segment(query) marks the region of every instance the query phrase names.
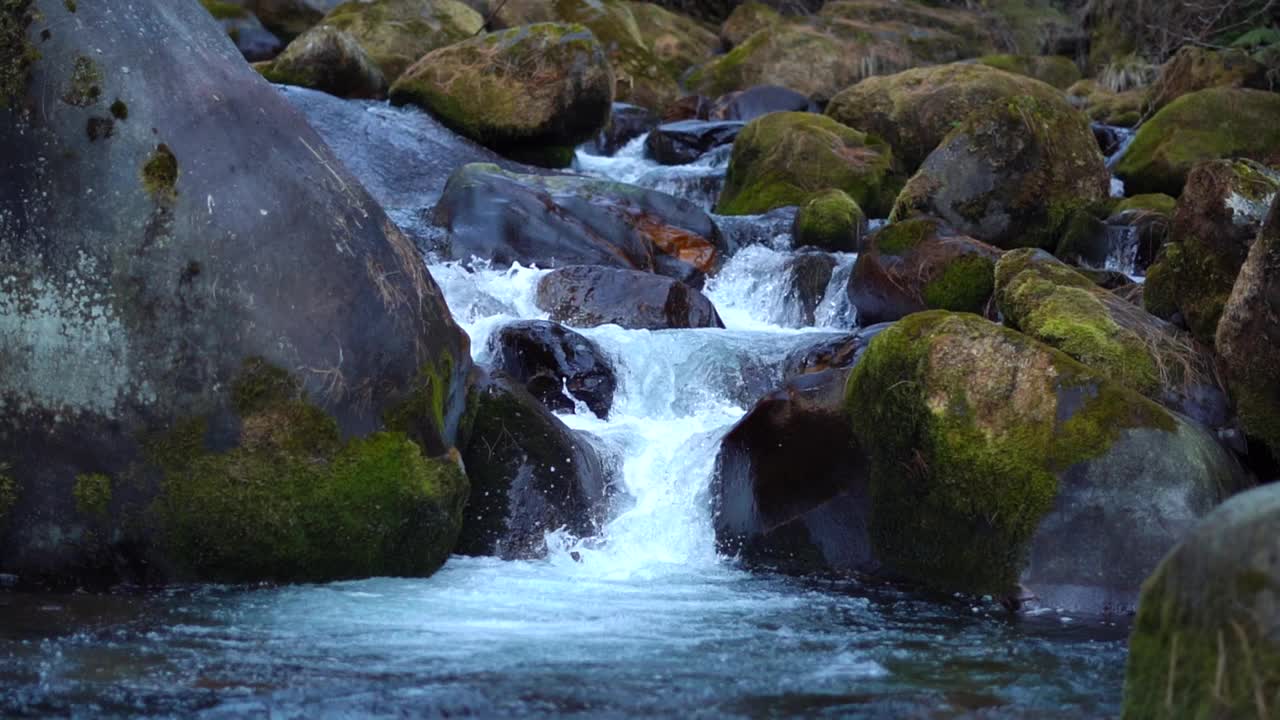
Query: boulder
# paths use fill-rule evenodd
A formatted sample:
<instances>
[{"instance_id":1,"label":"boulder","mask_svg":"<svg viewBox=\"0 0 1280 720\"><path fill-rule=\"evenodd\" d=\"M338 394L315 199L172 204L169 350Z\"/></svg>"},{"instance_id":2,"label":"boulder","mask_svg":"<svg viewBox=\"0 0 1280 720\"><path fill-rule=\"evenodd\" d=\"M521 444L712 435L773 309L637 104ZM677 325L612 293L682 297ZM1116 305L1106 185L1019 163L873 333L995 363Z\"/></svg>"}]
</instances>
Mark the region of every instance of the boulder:
<instances>
[{"instance_id":1,"label":"boulder","mask_svg":"<svg viewBox=\"0 0 1280 720\"><path fill-rule=\"evenodd\" d=\"M372 574L429 575L452 551L467 481L444 456L457 444L471 365L467 337L456 325L420 254L302 117L248 66L199 3L133 0L128 24L107 4L81 3L73 16L63 1L42 0L28 5L26 32L10 39L41 48L0 98L0 143L8 166L0 181L0 353L5 369L0 394L0 451L15 498L0 545L0 570L31 581L316 580ZM130 57L128 73L82 53L87 46L111 47Z\"/></svg>"},{"instance_id":2,"label":"boulder","mask_svg":"<svg viewBox=\"0 0 1280 720\"><path fill-rule=\"evenodd\" d=\"M860 328L854 333L830 335L809 345L800 348L788 354L783 363L783 376L786 381L797 376L822 372L827 370L851 368L864 354L871 339L893 324L883 323Z\"/></svg>"},{"instance_id":3,"label":"boulder","mask_svg":"<svg viewBox=\"0 0 1280 720\"><path fill-rule=\"evenodd\" d=\"M1028 591L1044 605L1079 612L1128 612L1135 606L1140 583L1172 546L1242 481L1233 459L1202 429L1037 341L974 315L931 311L912 315L877 335L849 378L845 405L857 441L870 455L871 547L884 572L941 591L1011 596Z\"/></svg>"},{"instance_id":4,"label":"boulder","mask_svg":"<svg viewBox=\"0 0 1280 720\"><path fill-rule=\"evenodd\" d=\"M236 0L253 12L271 32L288 41L300 35L321 21L327 13L346 0Z\"/></svg>"},{"instance_id":5,"label":"boulder","mask_svg":"<svg viewBox=\"0 0 1280 720\"><path fill-rule=\"evenodd\" d=\"M748 0L736 6L720 28L719 39L724 48L729 49L739 45L757 31L782 24L784 20L779 12L765 3L754 0Z\"/></svg>"},{"instance_id":6,"label":"boulder","mask_svg":"<svg viewBox=\"0 0 1280 720\"><path fill-rule=\"evenodd\" d=\"M1053 254L1067 263L1078 266L1092 268L1100 268L1105 267L1112 252L1112 236L1107 222L1113 203L1109 200L1108 200L1075 209L1064 222Z\"/></svg>"},{"instance_id":7,"label":"boulder","mask_svg":"<svg viewBox=\"0 0 1280 720\"><path fill-rule=\"evenodd\" d=\"M643 272L596 266L580 265L553 270L539 281L536 296L536 305L554 320L578 327L593 327L608 324L615 324L628 329L718 328L724 326L711 302L699 291L677 280Z\"/></svg>"},{"instance_id":8,"label":"boulder","mask_svg":"<svg viewBox=\"0 0 1280 720\"><path fill-rule=\"evenodd\" d=\"M650 131L658 125L659 120L656 114L650 110L639 106L615 102L612 107L609 122L594 138L594 149L600 153L609 156L616 154L619 150L631 141Z\"/></svg>"},{"instance_id":9,"label":"boulder","mask_svg":"<svg viewBox=\"0 0 1280 720\"><path fill-rule=\"evenodd\" d=\"M854 27L877 30L882 33L909 29L914 45L928 44L931 37L929 31L944 33L960 42L955 59L978 55L981 48L990 46L991 40L988 19L979 14L956 8L937 7L933 4L904 0L832 0L823 5L820 15L852 22ZM949 61L935 59L931 62L945 62Z\"/></svg>"},{"instance_id":10,"label":"boulder","mask_svg":"<svg viewBox=\"0 0 1280 720\"><path fill-rule=\"evenodd\" d=\"M717 204L716 213L728 215L761 214L777 207L802 204L814 193L830 189L842 190L872 216L883 216L897 187L894 180L892 151L879 138L847 127L827 117L808 113L774 113L749 122L735 140L724 189Z\"/></svg>"},{"instance_id":11,"label":"boulder","mask_svg":"<svg viewBox=\"0 0 1280 720\"><path fill-rule=\"evenodd\" d=\"M1275 642L1280 623L1276 600L1280 587L1280 486L1268 485L1231 498L1206 517L1162 562L1145 584L1130 640L1122 710L1124 718L1267 717L1274 711L1273 701L1280 689L1280 646Z\"/></svg>"},{"instance_id":12,"label":"boulder","mask_svg":"<svg viewBox=\"0 0 1280 720\"><path fill-rule=\"evenodd\" d=\"M978 63L1016 74L1033 78L1046 83L1062 90L1066 90L1081 79L1081 72L1072 59L1058 55L1048 56L1033 56L1002 54L984 56L977 59Z\"/></svg>"},{"instance_id":13,"label":"boulder","mask_svg":"<svg viewBox=\"0 0 1280 720\"><path fill-rule=\"evenodd\" d=\"M745 125L740 121L722 121L712 122L697 120L686 120L659 125L650 132L645 144L646 154L659 163L665 165L681 165L693 162L714 148L731 144Z\"/></svg>"},{"instance_id":14,"label":"boulder","mask_svg":"<svg viewBox=\"0 0 1280 720\"><path fill-rule=\"evenodd\" d=\"M499 374L479 383L474 390L475 420L463 458L472 483L457 549L460 554L502 557L509 560L539 558L546 554L546 534L563 528L579 538L594 535L608 517L608 483L600 459L590 444L564 424L516 382Z\"/></svg>"},{"instance_id":15,"label":"boulder","mask_svg":"<svg viewBox=\"0 0 1280 720\"><path fill-rule=\"evenodd\" d=\"M388 83L393 83L406 70L428 52L473 37L482 30L483 19L479 14L458 0L351 0L336 7L323 18L322 23L351 34L379 68Z\"/></svg>"},{"instance_id":16,"label":"boulder","mask_svg":"<svg viewBox=\"0 0 1280 720\"><path fill-rule=\"evenodd\" d=\"M827 115L846 125L882 137L893 149L894 154L907 172L913 173L953 129L976 110L984 108L994 101L1029 95L1053 107L1064 104L1061 93L1051 86L1033 79L976 63L956 63L942 66L918 68L892 75L868 78L836 95L825 110Z\"/></svg>"},{"instance_id":17,"label":"boulder","mask_svg":"<svg viewBox=\"0 0 1280 720\"><path fill-rule=\"evenodd\" d=\"M692 95L685 95L668 104L662 109L661 118L663 123L677 122L687 120L708 120L712 101L701 95L694 94Z\"/></svg>"},{"instance_id":18,"label":"boulder","mask_svg":"<svg viewBox=\"0 0 1280 720\"><path fill-rule=\"evenodd\" d=\"M1122 259L1123 271L1144 275L1168 240L1176 203L1174 198L1161 194L1146 194L1124 199L1114 207L1106 223L1111 242L1110 252Z\"/></svg>"},{"instance_id":19,"label":"boulder","mask_svg":"<svg viewBox=\"0 0 1280 720\"><path fill-rule=\"evenodd\" d=\"M677 79L691 67L712 55L719 43L716 33L703 24L681 13L672 11L651 2L633 2L627 3L646 46L669 76Z\"/></svg>"},{"instance_id":20,"label":"boulder","mask_svg":"<svg viewBox=\"0 0 1280 720\"><path fill-rule=\"evenodd\" d=\"M787 88L775 85L761 85L741 91L732 92L717 99L708 109L709 119L747 122L774 112L814 112L817 108L808 97Z\"/></svg>"},{"instance_id":21,"label":"boulder","mask_svg":"<svg viewBox=\"0 0 1280 720\"><path fill-rule=\"evenodd\" d=\"M388 85L381 72L350 33L329 26L321 25L307 31L293 41L281 56L261 68L262 75L271 82L310 88L345 98L384 98Z\"/></svg>"},{"instance_id":22,"label":"boulder","mask_svg":"<svg viewBox=\"0 0 1280 720\"><path fill-rule=\"evenodd\" d=\"M1001 254L998 249L958 233L934 219L918 218L888 225L871 236L865 249L859 255L848 283L847 292L860 326L893 321L928 308L986 314L993 290L995 264Z\"/></svg>"},{"instance_id":23,"label":"boulder","mask_svg":"<svg viewBox=\"0 0 1280 720\"><path fill-rule=\"evenodd\" d=\"M862 242L868 226L867 219L859 205L842 190L834 188L813 194L798 210L792 230L793 246L798 247L814 247L831 252L859 252L862 248Z\"/></svg>"},{"instance_id":24,"label":"boulder","mask_svg":"<svg viewBox=\"0 0 1280 720\"><path fill-rule=\"evenodd\" d=\"M267 60L278 54L283 47L281 40L270 32L250 10L238 4L219 0L201 0L201 4L220 22L227 34L248 62L257 62Z\"/></svg>"},{"instance_id":25,"label":"boulder","mask_svg":"<svg viewBox=\"0 0 1280 720\"><path fill-rule=\"evenodd\" d=\"M576 176L542 176L510 173L488 163L463 166L451 177L435 210L435 222L449 233L441 253L451 259L469 261L475 257L502 267L515 262L545 268L584 264L658 272L699 284L703 276L716 272L727 249L712 218L689 201L623 183Z\"/></svg>"},{"instance_id":26,"label":"boulder","mask_svg":"<svg viewBox=\"0 0 1280 720\"><path fill-rule=\"evenodd\" d=\"M545 167L566 167L572 163L575 147L591 138L607 124L613 100L613 75L601 46L584 26L544 23L487 34L432 51L407 70L391 87L390 98L393 105L414 104L428 111L453 130L507 156Z\"/></svg>"},{"instance_id":27,"label":"boulder","mask_svg":"<svg viewBox=\"0 0 1280 720\"><path fill-rule=\"evenodd\" d=\"M1067 89L1068 99L1089 116L1090 120L1107 126L1131 128L1140 123L1144 113L1146 92L1143 88L1118 92L1114 92L1091 79L1085 79L1077 82ZM1110 156L1109 147L1104 147L1104 153Z\"/></svg>"},{"instance_id":28,"label":"boulder","mask_svg":"<svg viewBox=\"0 0 1280 720\"><path fill-rule=\"evenodd\" d=\"M1229 386L1237 407L1241 424L1246 433L1265 444L1274 458L1280 458L1280 202L1273 202L1268 218L1252 247L1232 289L1216 332L1217 349L1225 367Z\"/></svg>"},{"instance_id":29,"label":"boulder","mask_svg":"<svg viewBox=\"0 0 1280 720\"><path fill-rule=\"evenodd\" d=\"M519 383L551 411L573 413L577 402L581 402L600 418L608 417L617 383L615 373L607 357L593 341L556 323L544 321L522 321L505 326L490 338L491 365Z\"/></svg>"},{"instance_id":30,"label":"boulder","mask_svg":"<svg viewBox=\"0 0 1280 720\"><path fill-rule=\"evenodd\" d=\"M1213 88L1184 95L1168 105L1140 127L1133 142L1115 166L1115 172L1130 193L1164 193L1175 197L1181 194L1188 175L1195 166L1205 161L1246 157L1272 166L1280 162L1280 127L1273 121L1280 113L1280 94L1248 89Z\"/></svg>"},{"instance_id":31,"label":"boulder","mask_svg":"<svg viewBox=\"0 0 1280 720\"><path fill-rule=\"evenodd\" d=\"M1179 317L1201 342L1212 343L1223 308L1254 240L1280 187L1280 174L1260 164L1246 160L1206 162L1191 171L1174 213L1170 241L1148 271L1144 300L1146 308L1155 315L1168 319Z\"/></svg>"},{"instance_id":32,"label":"boulder","mask_svg":"<svg viewBox=\"0 0 1280 720\"><path fill-rule=\"evenodd\" d=\"M749 563L803 573L823 571L864 571L876 568L867 530L870 519L866 456L853 437L849 422L842 411L843 389L848 369L808 373L785 383L783 387L764 396L723 438L712 483L713 516L719 550Z\"/></svg>"},{"instance_id":33,"label":"boulder","mask_svg":"<svg viewBox=\"0 0 1280 720\"><path fill-rule=\"evenodd\" d=\"M1007 253L1000 261L995 271L996 299L1005 324L1062 351L1098 373L1209 427L1222 427L1228 422L1226 396L1218 381L1213 354L1185 332L1120 298L1042 250L1022 249Z\"/></svg>"},{"instance_id":34,"label":"boulder","mask_svg":"<svg viewBox=\"0 0 1280 720\"><path fill-rule=\"evenodd\" d=\"M1028 247L1053 248L1072 214L1109 198L1110 175L1084 117L1059 98L1044 100L1025 95L992 102L969 115L944 138L902 190L890 218L899 221L918 213L937 217L963 233L1001 248Z\"/></svg>"},{"instance_id":35,"label":"boulder","mask_svg":"<svg viewBox=\"0 0 1280 720\"><path fill-rule=\"evenodd\" d=\"M798 323L804 326L813 326L816 322L816 310L824 299L836 265L836 259L828 253L817 251L802 251L792 255L784 262L783 269L785 276L784 295L799 311Z\"/></svg>"},{"instance_id":36,"label":"boulder","mask_svg":"<svg viewBox=\"0 0 1280 720\"><path fill-rule=\"evenodd\" d=\"M1252 88L1262 90L1271 90L1266 67L1252 58L1246 51L1238 49L1228 49L1218 50L1191 45L1183 47L1163 65L1158 78L1147 94L1147 111L1152 112L1160 110L1178 98L1196 91L1212 88Z\"/></svg>"}]
</instances>

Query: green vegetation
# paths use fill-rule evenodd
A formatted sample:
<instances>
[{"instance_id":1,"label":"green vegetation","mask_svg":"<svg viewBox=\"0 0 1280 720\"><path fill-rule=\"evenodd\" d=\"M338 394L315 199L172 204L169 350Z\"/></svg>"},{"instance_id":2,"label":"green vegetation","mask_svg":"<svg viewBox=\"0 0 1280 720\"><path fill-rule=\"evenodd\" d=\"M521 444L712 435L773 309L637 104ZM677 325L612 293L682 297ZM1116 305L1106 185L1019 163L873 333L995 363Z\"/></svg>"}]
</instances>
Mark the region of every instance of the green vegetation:
<instances>
[{"instance_id":1,"label":"green vegetation","mask_svg":"<svg viewBox=\"0 0 1280 720\"><path fill-rule=\"evenodd\" d=\"M145 189L157 202L172 202L176 197L177 193L176 189L179 173L177 159L168 146L162 143L157 146L144 165L141 171L142 184Z\"/></svg>"},{"instance_id":2,"label":"green vegetation","mask_svg":"<svg viewBox=\"0 0 1280 720\"><path fill-rule=\"evenodd\" d=\"M108 517L112 496L112 481L108 475L96 474L77 475L73 489L77 512L83 515L104 519Z\"/></svg>"}]
</instances>

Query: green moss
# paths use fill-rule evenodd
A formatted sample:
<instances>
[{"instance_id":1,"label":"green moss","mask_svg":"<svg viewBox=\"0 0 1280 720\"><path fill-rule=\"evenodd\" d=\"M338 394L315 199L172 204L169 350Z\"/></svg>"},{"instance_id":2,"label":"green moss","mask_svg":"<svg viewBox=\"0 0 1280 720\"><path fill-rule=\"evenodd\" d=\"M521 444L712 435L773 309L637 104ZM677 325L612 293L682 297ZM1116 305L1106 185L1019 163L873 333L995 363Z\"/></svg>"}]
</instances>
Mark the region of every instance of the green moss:
<instances>
[{"instance_id":1,"label":"green moss","mask_svg":"<svg viewBox=\"0 0 1280 720\"><path fill-rule=\"evenodd\" d=\"M63 93L62 100L68 104L79 107L88 107L99 101L102 92L103 74L97 63L87 56L80 55L75 59L72 73L67 90Z\"/></svg>"},{"instance_id":2,"label":"green moss","mask_svg":"<svg viewBox=\"0 0 1280 720\"><path fill-rule=\"evenodd\" d=\"M793 236L795 246L812 246L838 252L850 252L858 250L857 244L866 223L866 217L856 202L840 189L830 189L816 194L803 204L797 214Z\"/></svg>"},{"instance_id":3,"label":"green moss","mask_svg":"<svg viewBox=\"0 0 1280 720\"><path fill-rule=\"evenodd\" d=\"M576 154L576 147L569 145L565 146L545 145L538 147L517 147L506 150L505 154L510 158L533 166L555 169L567 168L571 166Z\"/></svg>"},{"instance_id":4,"label":"green moss","mask_svg":"<svg viewBox=\"0 0 1280 720\"><path fill-rule=\"evenodd\" d=\"M32 0L0 0L0 109L12 108L25 91L30 67L39 57L39 53L27 37L27 30L32 20Z\"/></svg>"},{"instance_id":5,"label":"green moss","mask_svg":"<svg viewBox=\"0 0 1280 720\"><path fill-rule=\"evenodd\" d=\"M936 226L936 221L923 218L912 218L891 223L880 230L876 235L876 248L881 254L900 256L916 246L924 239L932 235Z\"/></svg>"},{"instance_id":6,"label":"green moss","mask_svg":"<svg viewBox=\"0 0 1280 720\"><path fill-rule=\"evenodd\" d=\"M940 275L926 284L922 292L927 308L982 314L991 297L994 287L994 263L990 258L977 254L968 254L950 261L943 268Z\"/></svg>"},{"instance_id":7,"label":"green moss","mask_svg":"<svg viewBox=\"0 0 1280 720\"><path fill-rule=\"evenodd\" d=\"M117 99L111 104L110 109L112 115L115 119L123 121L128 119L129 112L128 107L122 100Z\"/></svg>"},{"instance_id":8,"label":"green moss","mask_svg":"<svg viewBox=\"0 0 1280 720\"><path fill-rule=\"evenodd\" d=\"M107 518L112 498L112 480L108 475L94 473L76 476L73 491L77 512L84 515L103 519Z\"/></svg>"},{"instance_id":9,"label":"green moss","mask_svg":"<svg viewBox=\"0 0 1280 720\"><path fill-rule=\"evenodd\" d=\"M1073 61L1068 58L1059 56L1033 56L1004 54L982 56L975 61L981 64L1036 79L1061 89L1066 89L1080 80L1080 72Z\"/></svg>"},{"instance_id":10,"label":"green moss","mask_svg":"<svg viewBox=\"0 0 1280 720\"><path fill-rule=\"evenodd\" d=\"M18 485L9 473L9 469L6 464L0 463L0 531L4 530L9 514L18 501Z\"/></svg>"},{"instance_id":11,"label":"green moss","mask_svg":"<svg viewBox=\"0 0 1280 720\"><path fill-rule=\"evenodd\" d=\"M1143 303L1149 313L1168 320L1180 312L1187 327L1197 339L1208 344L1213 343L1218 323L1231 292L1238 268L1229 267L1221 257L1195 236L1184 236L1181 241L1167 244L1149 270L1144 285Z\"/></svg>"},{"instance_id":12,"label":"green moss","mask_svg":"<svg viewBox=\"0 0 1280 720\"><path fill-rule=\"evenodd\" d=\"M1176 204L1176 199L1168 195L1157 193L1143 194L1125 198L1118 203L1113 210L1113 214L1134 211L1150 212L1172 217Z\"/></svg>"},{"instance_id":13,"label":"green moss","mask_svg":"<svg viewBox=\"0 0 1280 720\"><path fill-rule=\"evenodd\" d=\"M178 163L175 154L164 144L159 144L143 166L141 173L142 182L145 189L155 200L162 202L172 202L177 196L176 186L179 175Z\"/></svg>"},{"instance_id":14,"label":"green moss","mask_svg":"<svg viewBox=\"0 0 1280 720\"><path fill-rule=\"evenodd\" d=\"M215 18L220 20L237 19L241 19L247 17L249 13L246 9L236 4L219 0L200 0L203 7Z\"/></svg>"},{"instance_id":15,"label":"green moss","mask_svg":"<svg viewBox=\"0 0 1280 720\"><path fill-rule=\"evenodd\" d=\"M446 351L442 351L440 357L433 363L424 364L414 385L410 390L405 400L390 408L384 415L384 422L389 429L402 432L426 446L430 450L430 442L437 442L447 434L448 420L446 413L456 367L454 358Z\"/></svg>"}]
</instances>

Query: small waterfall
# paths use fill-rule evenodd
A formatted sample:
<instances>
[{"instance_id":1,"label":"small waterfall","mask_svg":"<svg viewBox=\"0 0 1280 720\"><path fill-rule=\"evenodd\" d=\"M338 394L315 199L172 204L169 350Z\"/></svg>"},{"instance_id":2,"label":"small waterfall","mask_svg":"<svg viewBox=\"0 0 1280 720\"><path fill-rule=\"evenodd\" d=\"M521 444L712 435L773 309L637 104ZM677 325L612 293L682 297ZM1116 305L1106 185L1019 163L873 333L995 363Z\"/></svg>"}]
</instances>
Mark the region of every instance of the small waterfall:
<instances>
[{"instance_id":1,"label":"small waterfall","mask_svg":"<svg viewBox=\"0 0 1280 720\"><path fill-rule=\"evenodd\" d=\"M732 146L724 146L715 149L688 165L666 166L649 159L645 152L646 133L630 141L613 156L592 155L579 148L572 169L584 174L640 186L684 198L709 211L714 207L722 189Z\"/></svg>"}]
</instances>

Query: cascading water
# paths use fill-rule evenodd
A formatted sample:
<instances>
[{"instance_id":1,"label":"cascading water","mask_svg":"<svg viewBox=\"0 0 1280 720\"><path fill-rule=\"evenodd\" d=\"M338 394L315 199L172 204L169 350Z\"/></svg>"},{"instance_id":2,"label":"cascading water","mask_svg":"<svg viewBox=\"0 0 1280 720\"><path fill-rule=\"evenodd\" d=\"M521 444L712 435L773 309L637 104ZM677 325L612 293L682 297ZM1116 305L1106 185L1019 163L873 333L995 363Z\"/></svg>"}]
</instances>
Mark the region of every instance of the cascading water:
<instances>
[{"instance_id":1,"label":"cascading water","mask_svg":"<svg viewBox=\"0 0 1280 720\"><path fill-rule=\"evenodd\" d=\"M972 604L959 598L924 598L847 579L786 577L742 570L715 550L709 489L720 439L758 397L781 382L783 357L853 322L844 291L855 256L838 256L810 325L785 285L783 268L796 256L785 236L739 250L705 289L728 326L722 330L626 330L613 326L580 330L600 346L618 371L618 389L610 417L602 421L584 408L560 418L598 448L621 491L610 519L596 538L549 533L547 558L535 562L456 557L429 580L380 579L282 588L179 587L160 595L54 596L9 607L0 594L0 715L303 716L806 716L825 713L850 716L1082 717L1117 713L1126 629L1049 614L1012 619L991 603ZM544 317L532 300L542 269L494 269L449 263L430 266L481 365L488 360L488 339L507 322ZM648 166L633 157L585 159L579 155L580 168L621 180L628 162L650 187L683 187L692 171Z\"/></svg>"}]
</instances>

